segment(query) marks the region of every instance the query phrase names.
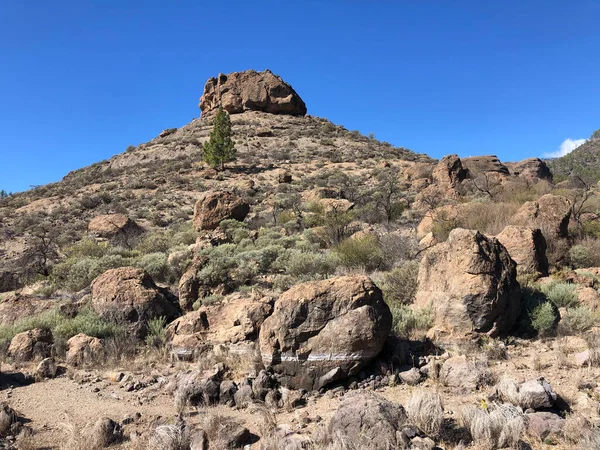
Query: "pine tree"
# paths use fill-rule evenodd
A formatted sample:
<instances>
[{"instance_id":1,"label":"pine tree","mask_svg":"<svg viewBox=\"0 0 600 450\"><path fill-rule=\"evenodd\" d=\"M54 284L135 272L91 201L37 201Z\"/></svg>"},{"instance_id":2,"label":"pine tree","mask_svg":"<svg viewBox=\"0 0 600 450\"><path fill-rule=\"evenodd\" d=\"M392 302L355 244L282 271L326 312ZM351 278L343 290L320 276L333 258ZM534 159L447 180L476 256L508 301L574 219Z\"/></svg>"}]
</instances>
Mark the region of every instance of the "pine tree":
<instances>
[{"instance_id":1,"label":"pine tree","mask_svg":"<svg viewBox=\"0 0 600 450\"><path fill-rule=\"evenodd\" d=\"M231 123L229 115L223 108L219 108L214 121L213 128L209 140L203 145L203 159L212 167L218 170L224 170L226 161L227 162L236 160L236 150L234 147L234 143L231 138L232 132L231 127Z\"/></svg>"}]
</instances>

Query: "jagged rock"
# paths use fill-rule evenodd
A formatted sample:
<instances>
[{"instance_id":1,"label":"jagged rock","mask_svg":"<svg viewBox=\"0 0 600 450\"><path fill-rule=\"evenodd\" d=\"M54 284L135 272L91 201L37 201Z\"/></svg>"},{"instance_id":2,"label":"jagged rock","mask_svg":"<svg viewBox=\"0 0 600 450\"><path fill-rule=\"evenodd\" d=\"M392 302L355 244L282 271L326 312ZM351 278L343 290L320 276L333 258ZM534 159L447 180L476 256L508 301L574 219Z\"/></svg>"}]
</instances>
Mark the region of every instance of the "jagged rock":
<instances>
[{"instance_id":1,"label":"jagged rock","mask_svg":"<svg viewBox=\"0 0 600 450\"><path fill-rule=\"evenodd\" d=\"M252 387L249 383L245 383L240 385L238 389L234 395L234 401L237 408L243 408L249 405L253 400L253 392Z\"/></svg>"},{"instance_id":2,"label":"jagged rock","mask_svg":"<svg viewBox=\"0 0 600 450\"><path fill-rule=\"evenodd\" d=\"M188 352L200 354L218 344L235 344L256 339L259 330L264 321L271 313L273 309L271 299L267 297L256 300L244 297L235 297L223 302L207 306L203 305L197 310L184 315L174 321L167 327L166 332L167 341L172 349L176 352Z\"/></svg>"},{"instance_id":3,"label":"jagged rock","mask_svg":"<svg viewBox=\"0 0 600 450\"><path fill-rule=\"evenodd\" d=\"M551 234L545 237L559 237L564 238L568 237L568 227L571 214L571 205L568 199L561 196L550 194L545 194L536 201L531 201L524 203L511 220L512 224L540 228L545 233Z\"/></svg>"},{"instance_id":4,"label":"jagged rock","mask_svg":"<svg viewBox=\"0 0 600 450\"><path fill-rule=\"evenodd\" d=\"M276 381L271 375L264 370L261 370L253 381L252 384L253 398L260 400L264 400L268 392L275 387Z\"/></svg>"},{"instance_id":5,"label":"jagged rock","mask_svg":"<svg viewBox=\"0 0 600 450\"><path fill-rule=\"evenodd\" d=\"M457 228L450 232L448 240L429 249L420 263L416 298L413 306L417 308L431 307L434 315L434 324L431 333L441 344L445 338L464 338L473 332L495 336L507 334L514 325L520 310L521 293L516 277L516 266L505 249L497 239L487 237L477 231Z\"/></svg>"},{"instance_id":6,"label":"jagged rock","mask_svg":"<svg viewBox=\"0 0 600 450\"><path fill-rule=\"evenodd\" d=\"M544 161L538 158L529 158L518 162L510 163L506 163L506 165L510 170L512 174L530 178L534 178L552 181L553 176L550 170Z\"/></svg>"},{"instance_id":7,"label":"jagged rock","mask_svg":"<svg viewBox=\"0 0 600 450\"><path fill-rule=\"evenodd\" d=\"M293 179L292 174L287 171L280 171L282 172L278 173L278 181L280 184L284 184L291 183Z\"/></svg>"},{"instance_id":8,"label":"jagged rock","mask_svg":"<svg viewBox=\"0 0 600 450\"><path fill-rule=\"evenodd\" d=\"M442 187L448 189L453 189L467 177L467 170L463 168L460 158L456 154L451 154L443 157L433 170L433 179Z\"/></svg>"},{"instance_id":9,"label":"jagged rock","mask_svg":"<svg viewBox=\"0 0 600 450\"><path fill-rule=\"evenodd\" d=\"M105 352L103 342L98 338L79 333L68 340L67 343L68 351L67 349L66 360L67 364L75 366L88 364L100 361L104 358Z\"/></svg>"},{"instance_id":10,"label":"jagged rock","mask_svg":"<svg viewBox=\"0 0 600 450\"><path fill-rule=\"evenodd\" d=\"M219 400L220 404L231 406L235 406L235 395L238 390L237 384L233 381L229 380L226 380L221 383L220 388Z\"/></svg>"},{"instance_id":11,"label":"jagged rock","mask_svg":"<svg viewBox=\"0 0 600 450\"><path fill-rule=\"evenodd\" d=\"M283 81L281 77L274 75L271 71L257 72L253 70L235 72L228 74L221 74L216 78L210 78L205 85L199 106L204 116L208 111L216 110L220 106L231 114L243 112L249 110L261 111L274 114L283 114L304 116L307 111L306 106L300 97L289 84Z\"/></svg>"},{"instance_id":12,"label":"jagged rock","mask_svg":"<svg viewBox=\"0 0 600 450\"><path fill-rule=\"evenodd\" d=\"M503 164L500 161L495 155L489 155L487 156L478 156L462 158L462 166L469 171L470 176L474 178L479 175L484 173L495 172L504 175L509 175L509 169Z\"/></svg>"},{"instance_id":13,"label":"jagged rock","mask_svg":"<svg viewBox=\"0 0 600 450\"><path fill-rule=\"evenodd\" d=\"M16 334L11 341L8 350L8 354L14 359L20 361L29 361L35 358L45 358L50 356L53 339L51 330L36 328L31 330Z\"/></svg>"},{"instance_id":14,"label":"jagged rock","mask_svg":"<svg viewBox=\"0 0 600 450\"><path fill-rule=\"evenodd\" d=\"M352 442L355 447L367 450L375 450L391 448L402 448L398 438L401 434L402 427L407 419L403 406L392 403L375 395L361 392L353 392L344 396L336 412L332 417L328 426L330 433L343 442Z\"/></svg>"},{"instance_id":15,"label":"jagged rock","mask_svg":"<svg viewBox=\"0 0 600 450\"><path fill-rule=\"evenodd\" d=\"M246 217L249 211L249 204L237 195L232 192L226 191L217 191L213 190L204 193L195 204L193 222L194 227L196 231L209 230L213 230L217 228L221 221L228 219L234 219L242 222Z\"/></svg>"},{"instance_id":16,"label":"jagged rock","mask_svg":"<svg viewBox=\"0 0 600 450\"><path fill-rule=\"evenodd\" d=\"M550 435L560 435L564 426L565 419L556 414L549 412L536 412L525 414L525 419L528 435L539 437L543 441Z\"/></svg>"},{"instance_id":17,"label":"jagged rock","mask_svg":"<svg viewBox=\"0 0 600 450\"><path fill-rule=\"evenodd\" d=\"M401 370L398 375L403 382L409 385L414 386L420 383L422 378L421 372L417 368L413 367L405 370Z\"/></svg>"},{"instance_id":18,"label":"jagged rock","mask_svg":"<svg viewBox=\"0 0 600 450\"><path fill-rule=\"evenodd\" d=\"M208 262L208 258L203 256L196 256L185 271L179 281L178 286L178 299L180 307L184 311L192 311L194 303L200 298L203 284L202 281L198 275L199 270Z\"/></svg>"},{"instance_id":19,"label":"jagged rock","mask_svg":"<svg viewBox=\"0 0 600 450\"><path fill-rule=\"evenodd\" d=\"M508 226L499 234L496 237L500 242L508 251L511 257L517 264L517 273L520 275L530 274L540 276L548 276L548 261L546 255L546 241L540 229L514 226Z\"/></svg>"},{"instance_id":20,"label":"jagged rock","mask_svg":"<svg viewBox=\"0 0 600 450\"><path fill-rule=\"evenodd\" d=\"M221 370L214 370L204 371L195 370L180 376L178 380L175 395L175 404L180 411L186 405L196 406L201 405L214 405L219 403L220 389L222 378Z\"/></svg>"},{"instance_id":21,"label":"jagged rock","mask_svg":"<svg viewBox=\"0 0 600 450\"><path fill-rule=\"evenodd\" d=\"M148 273L141 269L132 267L124 267L108 270L94 280L91 285L91 303L94 310L103 317L124 322L131 324L131 330L139 337L144 337L147 332L148 321L154 318L163 317L167 320L171 320L178 316L179 309L174 298L164 289L157 287Z\"/></svg>"},{"instance_id":22,"label":"jagged rock","mask_svg":"<svg viewBox=\"0 0 600 450\"><path fill-rule=\"evenodd\" d=\"M119 245L131 246L134 239L140 235L143 231L137 224L137 223L125 215L121 214L107 214L94 217L88 224L88 233L103 238L108 239Z\"/></svg>"},{"instance_id":23,"label":"jagged rock","mask_svg":"<svg viewBox=\"0 0 600 450\"><path fill-rule=\"evenodd\" d=\"M36 369L35 374L36 379L50 379L55 377L58 369L55 359L51 357L49 357L42 360L38 365Z\"/></svg>"},{"instance_id":24,"label":"jagged rock","mask_svg":"<svg viewBox=\"0 0 600 450\"><path fill-rule=\"evenodd\" d=\"M542 377L529 380L519 383L512 379L504 377L496 387L498 395L503 399L515 405L519 406L525 410L530 408L535 410L538 409L551 408L556 401L557 395L553 390L550 384Z\"/></svg>"},{"instance_id":25,"label":"jagged rock","mask_svg":"<svg viewBox=\"0 0 600 450\"><path fill-rule=\"evenodd\" d=\"M360 369L380 352L391 328L391 312L384 302L380 290L369 278L362 276L336 278L299 284L282 294L275 304L274 313L263 322L259 336L260 351L264 365L273 369L284 386L299 389L318 389L332 382L357 373Z\"/></svg>"}]
</instances>

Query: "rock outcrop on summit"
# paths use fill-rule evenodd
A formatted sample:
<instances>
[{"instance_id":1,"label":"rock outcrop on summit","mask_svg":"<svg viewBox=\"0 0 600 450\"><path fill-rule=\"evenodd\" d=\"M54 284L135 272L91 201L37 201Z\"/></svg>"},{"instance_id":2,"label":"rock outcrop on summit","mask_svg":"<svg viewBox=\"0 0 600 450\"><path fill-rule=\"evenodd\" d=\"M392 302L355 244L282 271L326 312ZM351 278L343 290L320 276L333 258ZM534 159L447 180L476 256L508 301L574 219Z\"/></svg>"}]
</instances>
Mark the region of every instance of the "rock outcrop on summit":
<instances>
[{"instance_id":1,"label":"rock outcrop on summit","mask_svg":"<svg viewBox=\"0 0 600 450\"><path fill-rule=\"evenodd\" d=\"M298 116L304 116L307 111L305 103L291 86L269 70L259 72L249 70L241 72L234 72L230 74L221 74L217 77L210 78L205 85L199 106L203 115L222 106L229 114L240 113L250 110L259 111L275 114L282 114Z\"/></svg>"}]
</instances>

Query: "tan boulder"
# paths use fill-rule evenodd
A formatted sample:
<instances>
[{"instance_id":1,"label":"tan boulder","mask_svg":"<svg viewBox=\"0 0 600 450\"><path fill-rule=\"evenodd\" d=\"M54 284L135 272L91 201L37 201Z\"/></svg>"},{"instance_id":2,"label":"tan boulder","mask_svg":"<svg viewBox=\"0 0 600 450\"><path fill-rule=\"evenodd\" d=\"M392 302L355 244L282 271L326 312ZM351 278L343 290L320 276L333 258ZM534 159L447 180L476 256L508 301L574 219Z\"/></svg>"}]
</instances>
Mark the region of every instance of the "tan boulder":
<instances>
[{"instance_id":1,"label":"tan boulder","mask_svg":"<svg viewBox=\"0 0 600 450\"><path fill-rule=\"evenodd\" d=\"M336 199L340 197L340 190L338 189L327 187L321 187L317 188L311 189L302 193L302 201L308 203L317 202L323 199Z\"/></svg>"},{"instance_id":2,"label":"tan boulder","mask_svg":"<svg viewBox=\"0 0 600 450\"><path fill-rule=\"evenodd\" d=\"M296 389L318 389L330 383L355 374L370 361L379 354L390 331L392 323L391 313L384 301L380 289L366 276L351 276L304 283L294 286L279 297L275 304L274 313L263 322L259 336L259 346L264 365L273 369L284 386Z\"/></svg>"},{"instance_id":3,"label":"tan boulder","mask_svg":"<svg viewBox=\"0 0 600 450\"><path fill-rule=\"evenodd\" d=\"M354 207L354 203L351 202L345 199L333 199L329 198L327 199L323 199L319 201L323 208L325 213L334 212L332 211L339 212L348 212Z\"/></svg>"},{"instance_id":4,"label":"tan boulder","mask_svg":"<svg viewBox=\"0 0 600 450\"><path fill-rule=\"evenodd\" d=\"M140 234L143 230L131 219L123 214L107 214L94 217L88 224L88 233L92 234L96 236L108 239L120 238L125 239L132 239Z\"/></svg>"},{"instance_id":5,"label":"tan boulder","mask_svg":"<svg viewBox=\"0 0 600 450\"><path fill-rule=\"evenodd\" d=\"M233 192L227 191L206 191L195 204L193 222L196 231L207 230L213 230L217 228L221 221L228 219L234 219L242 222L246 217L249 211L249 204Z\"/></svg>"},{"instance_id":6,"label":"tan boulder","mask_svg":"<svg viewBox=\"0 0 600 450\"><path fill-rule=\"evenodd\" d=\"M307 111L306 106L303 101L293 88L280 77L267 70L263 72L257 72L253 70L235 72L228 74L221 74L216 78L210 78L205 85L199 106L203 115L220 107L232 114L239 113L249 110L261 111L274 114L282 114L304 116Z\"/></svg>"},{"instance_id":7,"label":"tan boulder","mask_svg":"<svg viewBox=\"0 0 600 450\"><path fill-rule=\"evenodd\" d=\"M68 340L67 343L68 348L66 356L66 362L71 365L76 366L94 363L102 360L106 354L102 340L98 338L79 333Z\"/></svg>"},{"instance_id":8,"label":"tan boulder","mask_svg":"<svg viewBox=\"0 0 600 450\"><path fill-rule=\"evenodd\" d=\"M18 361L29 361L35 358L40 359L46 358L50 356L52 347L53 340L52 333L46 329L36 328L31 330L22 332L15 335L11 341L8 350L9 356Z\"/></svg>"},{"instance_id":9,"label":"tan boulder","mask_svg":"<svg viewBox=\"0 0 600 450\"><path fill-rule=\"evenodd\" d=\"M483 333L493 336L506 335L514 325L520 310L521 293L516 277L516 265L511 259L507 251L497 239L487 237L477 231L457 228L451 231L448 240L429 249L421 260L418 278L418 287L414 307L419 308L431 308L434 315L434 325L430 332L442 345L445 339L451 340L466 337L473 333Z\"/></svg>"},{"instance_id":10,"label":"tan boulder","mask_svg":"<svg viewBox=\"0 0 600 450\"><path fill-rule=\"evenodd\" d=\"M467 170L464 169L460 158L454 154L445 156L444 156L436 166L433 171L433 178L438 185L447 189L455 189L458 184L466 178L467 174Z\"/></svg>"},{"instance_id":11,"label":"tan boulder","mask_svg":"<svg viewBox=\"0 0 600 450\"><path fill-rule=\"evenodd\" d=\"M530 158L517 162L506 164L512 174L529 178L552 181L553 176L550 170L544 161L538 158Z\"/></svg>"},{"instance_id":12,"label":"tan boulder","mask_svg":"<svg viewBox=\"0 0 600 450\"><path fill-rule=\"evenodd\" d=\"M582 304L594 310L600 309L600 295L598 292L598 290L591 287L581 286L577 286L577 293L578 301Z\"/></svg>"},{"instance_id":13,"label":"tan boulder","mask_svg":"<svg viewBox=\"0 0 600 450\"><path fill-rule=\"evenodd\" d=\"M485 156L478 156L463 158L461 159L463 167L469 171L470 176L474 178L481 174L495 172L504 175L509 175L509 169L503 164L500 161L495 155L487 155Z\"/></svg>"},{"instance_id":14,"label":"tan boulder","mask_svg":"<svg viewBox=\"0 0 600 450\"><path fill-rule=\"evenodd\" d=\"M196 311L190 312L172 322L167 328L166 335L170 346L176 355L196 355L201 354L219 344L237 344L244 341L255 340L262 324L272 311L273 307L270 298L264 298L256 300L243 297L235 297L223 302L207 306L203 305Z\"/></svg>"},{"instance_id":15,"label":"tan boulder","mask_svg":"<svg viewBox=\"0 0 600 450\"><path fill-rule=\"evenodd\" d=\"M208 258L204 257L196 256L192 261L180 279L178 285L178 293L179 305L183 311L191 311L195 302L201 297L201 293L203 285L202 281L198 275L199 270L208 262ZM204 294L207 292L202 292Z\"/></svg>"},{"instance_id":16,"label":"tan boulder","mask_svg":"<svg viewBox=\"0 0 600 450\"><path fill-rule=\"evenodd\" d=\"M546 241L540 229L514 226L508 226L500 233L496 237L500 242L508 251L511 257L517 264L517 273L520 275L530 274L540 276L548 276L548 261L546 255Z\"/></svg>"},{"instance_id":17,"label":"tan boulder","mask_svg":"<svg viewBox=\"0 0 600 450\"><path fill-rule=\"evenodd\" d=\"M536 201L531 201L524 203L511 220L512 224L540 228L544 234L548 233L547 237L557 237L566 238L568 235L568 227L571 214L571 205L568 199L561 196L550 194L545 194Z\"/></svg>"},{"instance_id":18,"label":"tan boulder","mask_svg":"<svg viewBox=\"0 0 600 450\"><path fill-rule=\"evenodd\" d=\"M100 315L105 318L129 323L133 332L139 337L145 337L148 321L154 318L161 317L171 320L178 316L179 309L174 298L164 289L157 287L148 273L141 269L132 267L124 267L108 270L95 279L91 285L91 303L94 310Z\"/></svg>"}]
</instances>

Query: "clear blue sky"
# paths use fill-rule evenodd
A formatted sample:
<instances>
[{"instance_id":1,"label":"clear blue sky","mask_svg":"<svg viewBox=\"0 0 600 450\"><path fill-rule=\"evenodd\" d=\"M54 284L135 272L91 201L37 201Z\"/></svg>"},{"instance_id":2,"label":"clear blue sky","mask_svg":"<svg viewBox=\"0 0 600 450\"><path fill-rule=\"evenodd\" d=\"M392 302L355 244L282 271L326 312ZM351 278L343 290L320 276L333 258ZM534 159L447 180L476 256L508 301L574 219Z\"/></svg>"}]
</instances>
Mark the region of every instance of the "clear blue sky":
<instances>
[{"instance_id":1,"label":"clear blue sky","mask_svg":"<svg viewBox=\"0 0 600 450\"><path fill-rule=\"evenodd\" d=\"M206 80L220 72L269 68L292 84L306 102L310 114L329 118L336 123L437 158L452 152L464 156L495 153L503 160L515 160L556 151L565 139L587 138L600 124L600 1L509 0L497 1L400 0L238 1L206 2L195 0L112 0L44 1L3 0L0 6L0 188L15 191L61 179L67 172L106 158L152 138L165 128L182 126L200 114L197 104Z\"/></svg>"}]
</instances>

